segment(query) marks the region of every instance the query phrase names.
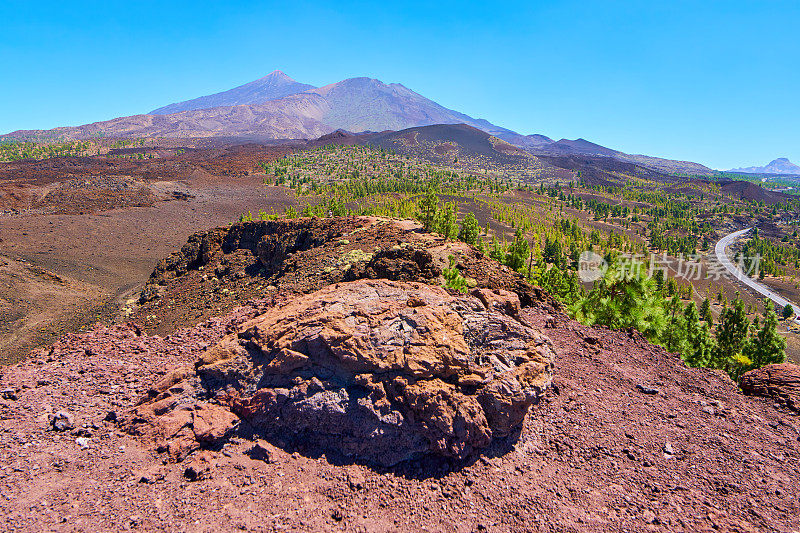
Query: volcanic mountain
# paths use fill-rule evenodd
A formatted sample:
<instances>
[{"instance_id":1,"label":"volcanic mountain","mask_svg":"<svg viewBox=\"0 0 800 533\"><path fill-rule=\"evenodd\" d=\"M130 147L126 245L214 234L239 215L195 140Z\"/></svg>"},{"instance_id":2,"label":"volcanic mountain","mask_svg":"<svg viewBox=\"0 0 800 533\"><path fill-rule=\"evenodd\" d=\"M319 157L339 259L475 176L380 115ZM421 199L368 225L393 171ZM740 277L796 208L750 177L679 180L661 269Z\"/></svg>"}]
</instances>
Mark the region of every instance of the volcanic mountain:
<instances>
[{"instance_id":1,"label":"volcanic mountain","mask_svg":"<svg viewBox=\"0 0 800 533\"><path fill-rule=\"evenodd\" d=\"M226 91L181 102L168 105L149 112L153 115L164 115L199 109L208 109L218 107L259 104L309 90L314 88L314 86L295 81L280 70L275 70L267 76Z\"/></svg>"},{"instance_id":2,"label":"volcanic mountain","mask_svg":"<svg viewBox=\"0 0 800 533\"><path fill-rule=\"evenodd\" d=\"M783 157L774 160L765 166L731 169L730 172L757 174L779 174L800 176L800 166L793 163L787 158Z\"/></svg>"},{"instance_id":3,"label":"volcanic mountain","mask_svg":"<svg viewBox=\"0 0 800 533\"><path fill-rule=\"evenodd\" d=\"M626 154L582 139L556 141L544 135L524 135L445 107L419 94L399 83L386 84L379 80L365 77L352 78L318 88L295 81L282 72L276 71L263 78L227 91L165 106L146 114L125 117L74 127L62 127L47 131L20 130L0 137L0 140L27 140L33 138L84 139L96 137L154 137L183 138L234 137L239 139L259 141L282 139L314 139L337 130L352 132L376 132L442 124L466 124L537 155L577 155L606 157L639 164L659 171L711 174L711 170L699 164Z\"/></svg>"}]
</instances>

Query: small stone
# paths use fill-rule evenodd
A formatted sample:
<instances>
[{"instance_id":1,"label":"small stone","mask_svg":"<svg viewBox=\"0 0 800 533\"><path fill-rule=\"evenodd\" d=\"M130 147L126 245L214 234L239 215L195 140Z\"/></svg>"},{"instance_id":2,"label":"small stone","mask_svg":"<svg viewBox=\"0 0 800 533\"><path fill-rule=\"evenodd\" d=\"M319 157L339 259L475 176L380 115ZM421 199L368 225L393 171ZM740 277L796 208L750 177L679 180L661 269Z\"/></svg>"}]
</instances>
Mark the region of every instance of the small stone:
<instances>
[{"instance_id":1,"label":"small stone","mask_svg":"<svg viewBox=\"0 0 800 533\"><path fill-rule=\"evenodd\" d=\"M50 421L52 429L56 431L66 431L74 428L74 420L73 416L69 413L65 411L59 411L50 417Z\"/></svg>"},{"instance_id":2,"label":"small stone","mask_svg":"<svg viewBox=\"0 0 800 533\"><path fill-rule=\"evenodd\" d=\"M117 419L117 415L115 411L109 411L106 416L105 415L104 421L109 422L115 422Z\"/></svg>"},{"instance_id":3,"label":"small stone","mask_svg":"<svg viewBox=\"0 0 800 533\"><path fill-rule=\"evenodd\" d=\"M363 489L365 485L366 480L364 475L362 471L358 469L348 472L348 483L351 489L351 490L355 491Z\"/></svg>"},{"instance_id":4,"label":"small stone","mask_svg":"<svg viewBox=\"0 0 800 533\"><path fill-rule=\"evenodd\" d=\"M665 458L669 458L675 455L675 453L671 443L667 442L663 445L663 450Z\"/></svg>"},{"instance_id":5,"label":"small stone","mask_svg":"<svg viewBox=\"0 0 800 533\"><path fill-rule=\"evenodd\" d=\"M3 399L12 401L16 401L18 398L15 389L11 388L7 388L0 391L0 395Z\"/></svg>"},{"instance_id":6,"label":"small stone","mask_svg":"<svg viewBox=\"0 0 800 533\"><path fill-rule=\"evenodd\" d=\"M196 481L199 477L199 473L196 468L192 465L191 465L184 470L184 477L185 477L190 481Z\"/></svg>"},{"instance_id":7,"label":"small stone","mask_svg":"<svg viewBox=\"0 0 800 533\"><path fill-rule=\"evenodd\" d=\"M85 450L90 448L90 439L86 437L79 437L75 439L76 444L78 444L81 448L81 449Z\"/></svg>"},{"instance_id":8,"label":"small stone","mask_svg":"<svg viewBox=\"0 0 800 533\"><path fill-rule=\"evenodd\" d=\"M635 456L631 451L627 449L623 449L622 451L626 456L629 460L636 460L636 458Z\"/></svg>"},{"instance_id":9,"label":"small stone","mask_svg":"<svg viewBox=\"0 0 800 533\"><path fill-rule=\"evenodd\" d=\"M636 386L638 390L644 394L651 395L655 395L659 393L659 390L654 388L649 387L644 385L639 384Z\"/></svg>"},{"instance_id":10,"label":"small stone","mask_svg":"<svg viewBox=\"0 0 800 533\"><path fill-rule=\"evenodd\" d=\"M258 440L250 449L245 452L251 459L262 461L266 463L274 463L276 454L272 445L262 440Z\"/></svg>"}]
</instances>

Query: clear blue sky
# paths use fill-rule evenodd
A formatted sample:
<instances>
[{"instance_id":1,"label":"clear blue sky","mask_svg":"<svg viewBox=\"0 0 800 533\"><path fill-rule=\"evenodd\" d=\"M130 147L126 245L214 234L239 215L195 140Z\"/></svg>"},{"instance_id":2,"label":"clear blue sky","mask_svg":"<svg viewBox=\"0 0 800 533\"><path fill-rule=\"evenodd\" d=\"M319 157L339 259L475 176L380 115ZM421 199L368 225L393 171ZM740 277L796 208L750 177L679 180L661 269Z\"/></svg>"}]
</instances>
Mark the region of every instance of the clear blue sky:
<instances>
[{"instance_id":1,"label":"clear blue sky","mask_svg":"<svg viewBox=\"0 0 800 533\"><path fill-rule=\"evenodd\" d=\"M697 161L716 168L761 164L783 155L800 164L800 4L797 0L694 2L537 1L494 3L428 2L218 2L162 0L158 2L64 2L2 0L0 8L0 132L81 124L144 112L169 103L224 90L280 69L300 81L319 86L353 76L371 76L386 82L399 82L443 105L524 133L542 133L555 138L585 138L622 151Z\"/></svg>"}]
</instances>

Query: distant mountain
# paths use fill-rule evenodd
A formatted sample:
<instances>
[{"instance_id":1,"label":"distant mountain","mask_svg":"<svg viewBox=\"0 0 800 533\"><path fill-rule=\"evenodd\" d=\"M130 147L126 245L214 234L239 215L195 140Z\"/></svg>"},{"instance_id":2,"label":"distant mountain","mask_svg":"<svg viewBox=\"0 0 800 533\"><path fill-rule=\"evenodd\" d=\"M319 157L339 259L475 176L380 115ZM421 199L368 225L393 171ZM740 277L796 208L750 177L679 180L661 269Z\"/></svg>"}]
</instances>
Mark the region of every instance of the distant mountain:
<instances>
[{"instance_id":1,"label":"distant mountain","mask_svg":"<svg viewBox=\"0 0 800 533\"><path fill-rule=\"evenodd\" d=\"M621 153L616 151L588 141L584 139L580 138L575 140L562 139L560 140L542 144L538 150L544 153L550 153L560 155L567 155L576 154L605 156L612 157Z\"/></svg>"},{"instance_id":2,"label":"distant mountain","mask_svg":"<svg viewBox=\"0 0 800 533\"><path fill-rule=\"evenodd\" d=\"M375 79L361 77L348 79L319 88L312 88L290 95L249 104L207 107L224 98L264 98L272 93L265 91L259 92L259 87L274 86L260 80L229 91L161 108L158 114L135 115L76 127L56 128L47 132L20 130L0 138L60 137L66 139L90 138L97 136L153 137L237 137L255 140L315 138L338 129L354 132L397 130L423 125L464 123L494 134L519 135L506 129L444 107L397 83L387 84ZM261 80L268 79L286 81L281 73L274 73ZM184 106L193 108L169 114L163 114L178 108L172 106Z\"/></svg>"},{"instance_id":3,"label":"distant mountain","mask_svg":"<svg viewBox=\"0 0 800 533\"><path fill-rule=\"evenodd\" d=\"M295 81L280 70L275 70L267 76L227 91L172 104L153 110L149 114L163 115L192 110L207 109L218 107L243 105L260 104L294 94L300 93L316 87Z\"/></svg>"},{"instance_id":4,"label":"distant mountain","mask_svg":"<svg viewBox=\"0 0 800 533\"><path fill-rule=\"evenodd\" d=\"M556 141L544 135L523 135L480 119L447 108L398 83L385 84L379 80L363 77L352 78L318 88L295 81L279 70L260 79L227 91L165 106L147 114L125 117L74 127L57 128L46 131L19 131L0 136L0 140L55 138L66 139L83 139L97 137L163 137L182 138L233 137L255 141L281 139L314 139L337 130L352 132L368 132L395 131L416 127L440 124L466 124L536 155L561 156L579 155L597 157L608 157L665 172L680 172L696 174L713 174L711 170L699 164L623 153L582 139Z\"/></svg>"},{"instance_id":5,"label":"distant mountain","mask_svg":"<svg viewBox=\"0 0 800 533\"><path fill-rule=\"evenodd\" d=\"M800 166L797 165L790 162L788 158L782 157L774 160L765 166L757 167L751 167L732 169L728 172L746 173L751 174L772 174L793 175L800 176Z\"/></svg>"}]
</instances>

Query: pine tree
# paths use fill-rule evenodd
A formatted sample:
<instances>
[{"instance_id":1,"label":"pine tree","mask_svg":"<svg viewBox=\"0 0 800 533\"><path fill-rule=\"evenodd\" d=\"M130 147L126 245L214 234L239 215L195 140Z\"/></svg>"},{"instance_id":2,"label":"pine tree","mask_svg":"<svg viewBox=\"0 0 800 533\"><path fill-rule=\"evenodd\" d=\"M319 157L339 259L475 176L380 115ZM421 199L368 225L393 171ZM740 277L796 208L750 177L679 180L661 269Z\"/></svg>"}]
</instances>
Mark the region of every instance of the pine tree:
<instances>
[{"instance_id":1,"label":"pine tree","mask_svg":"<svg viewBox=\"0 0 800 533\"><path fill-rule=\"evenodd\" d=\"M492 240L492 248L490 252L490 257L498 261L502 262L505 256L504 247L498 240L496 235L493 235Z\"/></svg>"},{"instance_id":2,"label":"pine tree","mask_svg":"<svg viewBox=\"0 0 800 533\"><path fill-rule=\"evenodd\" d=\"M656 290L659 292L663 292L664 286L664 271L658 268L654 273L653 277L656 285Z\"/></svg>"},{"instance_id":3,"label":"pine tree","mask_svg":"<svg viewBox=\"0 0 800 533\"><path fill-rule=\"evenodd\" d=\"M749 339L743 349L743 353L752 363L752 368L759 368L766 365L786 362L786 340L777 333L778 318L771 301L766 300L763 326L753 335Z\"/></svg>"},{"instance_id":4,"label":"pine tree","mask_svg":"<svg viewBox=\"0 0 800 533\"><path fill-rule=\"evenodd\" d=\"M514 270L520 272L522 271L530 252L529 244L523 233L522 229L518 228L515 233L515 237L514 241L506 253L506 257L505 264Z\"/></svg>"},{"instance_id":5,"label":"pine tree","mask_svg":"<svg viewBox=\"0 0 800 533\"><path fill-rule=\"evenodd\" d=\"M430 232L435 231L435 227L437 220L437 216L439 209L438 204L439 200L437 195L433 186L428 189L426 196L420 201L419 208L420 208L419 219L423 225L426 232Z\"/></svg>"},{"instance_id":6,"label":"pine tree","mask_svg":"<svg viewBox=\"0 0 800 533\"><path fill-rule=\"evenodd\" d=\"M618 262L613 262L602 278L597 281L588 295L570 308L574 316L580 322L591 325L604 325L614 329L633 328L641 332L645 337L654 342L660 341L665 324L664 306L662 296L656 291L655 284L652 279L641 275L625 275L623 266Z\"/></svg>"},{"instance_id":7,"label":"pine tree","mask_svg":"<svg viewBox=\"0 0 800 533\"><path fill-rule=\"evenodd\" d=\"M723 309L720 318L720 322L716 330L717 348L714 352L710 366L714 368L723 369L731 373L741 365L735 358L741 354L747 339L750 324L745 312L744 303L737 295L732 305Z\"/></svg>"},{"instance_id":8,"label":"pine tree","mask_svg":"<svg viewBox=\"0 0 800 533\"><path fill-rule=\"evenodd\" d=\"M556 265L558 267L563 267L563 256L561 242L556 238L551 239L546 236L545 244L542 256L545 262Z\"/></svg>"},{"instance_id":9,"label":"pine tree","mask_svg":"<svg viewBox=\"0 0 800 533\"><path fill-rule=\"evenodd\" d=\"M446 240L456 238L458 231L458 226L456 222L457 214L457 205L453 202L447 202L443 209L439 209L435 215L434 230L443 236Z\"/></svg>"},{"instance_id":10,"label":"pine tree","mask_svg":"<svg viewBox=\"0 0 800 533\"><path fill-rule=\"evenodd\" d=\"M686 345L683 355L683 359L688 366L695 367L705 367L709 365L714 348L714 342L710 335L709 322L701 323L700 318L695 302L691 302L684 311Z\"/></svg>"},{"instance_id":11,"label":"pine tree","mask_svg":"<svg viewBox=\"0 0 800 533\"><path fill-rule=\"evenodd\" d=\"M682 306L680 299L676 294L667 304L666 311L668 317L667 321L667 325L662 335L662 343L670 352L683 352L683 347L685 340L685 323Z\"/></svg>"},{"instance_id":12,"label":"pine tree","mask_svg":"<svg viewBox=\"0 0 800 533\"><path fill-rule=\"evenodd\" d=\"M705 298L701 304L699 311L699 315L701 319L705 321L709 326L713 325L713 316L711 312L711 307L709 299Z\"/></svg>"},{"instance_id":13,"label":"pine tree","mask_svg":"<svg viewBox=\"0 0 800 533\"><path fill-rule=\"evenodd\" d=\"M463 218L458 237L461 241L471 245L476 245L480 232L480 227L477 220L472 212L470 212Z\"/></svg>"},{"instance_id":14,"label":"pine tree","mask_svg":"<svg viewBox=\"0 0 800 533\"><path fill-rule=\"evenodd\" d=\"M788 304L783 308L782 313L782 318L787 320L791 318L794 314L794 310L792 304Z\"/></svg>"}]
</instances>

